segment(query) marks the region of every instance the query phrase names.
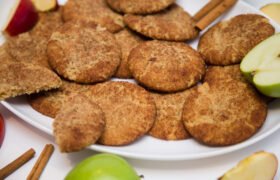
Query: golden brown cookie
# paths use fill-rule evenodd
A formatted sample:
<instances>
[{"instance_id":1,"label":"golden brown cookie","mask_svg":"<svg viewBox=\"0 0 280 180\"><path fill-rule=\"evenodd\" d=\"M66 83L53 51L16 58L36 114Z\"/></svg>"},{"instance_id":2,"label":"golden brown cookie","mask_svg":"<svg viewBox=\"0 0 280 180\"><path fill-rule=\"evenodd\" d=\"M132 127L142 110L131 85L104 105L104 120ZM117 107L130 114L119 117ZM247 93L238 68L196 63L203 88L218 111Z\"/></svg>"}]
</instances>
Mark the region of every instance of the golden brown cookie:
<instances>
[{"instance_id":1,"label":"golden brown cookie","mask_svg":"<svg viewBox=\"0 0 280 180\"><path fill-rule=\"evenodd\" d=\"M181 118L183 109L183 106L185 102L185 100L193 89L189 89L184 91L175 93L167 94L151 93L156 105L157 113L156 119L154 124L152 128L149 132L150 135L157 138L165 140L180 140L190 138L189 134L185 128L183 122Z\"/></svg>"},{"instance_id":2,"label":"golden brown cookie","mask_svg":"<svg viewBox=\"0 0 280 180\"><path fill-rule=\"evenodd\" d=\"M39 93L28 97L28 101L32 108L41 113L54 119L56 115L57 115L67 98L68 97L74 94L83 94L85 95L90 86L88 85L83 85L63 80L62 83L61 87L55 90Z\"/></svg>"},{"instance_id":3,"label":"golden brown cookie","mask_svg":"<svg viewBox=\"0 0 280 180\"><path fill-rule=\"evenodd\" d=\"M179 6L175 4L165 10L155 14L147 15L138 15L126 14L124 17L124 21L127 26L133 30L146 36L155 39L174 41L185 41L191 39L193 39L199 35L198 30L195 29L195 23L190 15L186 12Z\"/></svg>"},{"instance_id":4,"label":"golden brown cookie","mask_svg":"<svg viewBox=\"0 0 280 180\"><path fill-rule=\"evenodd\" d=\"M92 101L99 105L103 111L105 115L105 119L106 125L105 130L100 139L99 138L99 143L106 145L116 146L129 144L135 141L144 135L149 131L153 124L156 116L156 110L155 105L150 95L146 90L141 87L137 85L126 82L114 82L111 81L95 85L92 89Z\"/></svg>"},{"instance_id":5,"label":"golden brown cookie","mask_svg":"<svg viewBox=\"0 0 280 180\"><path fill-rule=\"evenodd\" d=\"M162 10L166 8L176 1L174 0L131 0L107 0L107 2L111 8L115 10L116 11L128 14L148 14L157 12Z\"/></svg>"},{"instance_id":6,"label":"golden brown cookie","mask_svg":"<svg viewBox=\"0 0 280 180\"><path fill-rule=\"evenodd\" d=\"M131 31L127 29L125 29L115 34L115 37L117 41L121 48L122 56L120 65L115 75L116 77L123 78L131 78L132 76L128 68L128 57L131 50L141 42L144 40L139 36Z\"/></svg>"},{"instance_id":7,"label":"golden brown cookie","mask_svg":"<svg viewBox=\"0 0 280 180\"><path fill-rule=\"evenodd\" d=\"M249 138L257 132L262 126L266 118L267 112L267 105L259 96L253 88L247 84L236 80L219 80L212 83L204 83L200 86L187 97L184 107L182 116L184 124L190 134L197 140L207 145L216 146L223 146L235 144L243 141Z\"/></svg>"},{"instance_id":8,"label":"golden brown cookie","mask_svg":"<svg viewBox=\"0 0 280 180\"><path fill-rule=\"evenodd\" d=\"M208 66L207 70L204 77L204 82L213 83L215 83L215 81L223 80L226 81L234 79L235 80L248 84L249 87L250 85L252 89L255 89L247 79L243 75L240 69L240 65L238 63L237 65L219 66ZM273 99L273 98L265 96L266 95L260 94L260 96L264 101L268 103L272 101Z\"/></svg>"},{"instance_id":9,"label":"golden brown cookie","mask_svg":"<svg viewBox=\"0 0 280 180\"><path fill-rule=\"evenodd\" d=\"M74 81L84 83L88 83L99 82L104 81L110 78L116 71L119 65L121 53L118 45L115 39L114 35L103 29L97 26L94 28L90 27L82 26L69 22L60 27L57 31L53 33L48 44L47 53L49 58L49 62L52 68L59 74L65 78Z\"/></svg>"},{"instance_id":10,"label":"golden brown cookie","mask_svg":"<svg viewBox=\"0 0 280 180\"><path fill-rule=\"evenodd\" d=\"M274 28L265 17L255 14L242 14L244 15L239 15L227 21L221 22L215 25L206 32L200 39L198 47L198 51L204 56L207 64L218 65L227 65L240 63L243 57L256 45L263 40L270 36L274 34Z\"/></svg>"},{"instance_id":11,"label":"golden brown cookie","mask_svg":"<svg viewBox=\"0 0 280 180\"><path fill-rule=\"evenodd\" d=\"M10 56L7 52L5 48L5 45L1 45L0 48L0 60L1 64L12 62L16 62L15 59Z\"/></svg>"},{"instance_id":12,"label":"golden brown cookie","mask_svg":"<svg viewBox=\"0 0 280 180\"><path fill-rule=\"evenodd\" d=\"M59 77L54 73L48 69L43 67L26 63L13 62L9 62L0 65L0 101L8 98L26 94L30 94L57 88L61 85L61 81Z\"/></svg>"},{"instance_id":13,"label":"golden brown cookie","mask_svg":"<svg viewBox=\"0 0 280 180\"><path fill-rule=\"evenodd\" d=\"M106 0L68 0L68 1L62 10L62 14L64 21L78 20L82 20L86 19L86 20L94 22L104 27L109 31L113 33L116 32L120 31L124 26L123 21L123 17L120 15L111 10L107 5L105 1Z\"/></svg>"},{"instance_id":14,"label":"golden brown cookie","mask_svg":"<svg viewBox=\"0 0 280 180\"><path fill-rule=\"evenodd\" d=\"M244 82L246 83L247 81L243 75L240 69L240 65L238 63L237 65L221 66L208 66L204 78L204 80L202 81L210 83L217 80L225 79L225 80L229 79L233 79Z\"/></svg>"},{"instance_id":15,"label":"golden brown cookie","mask_svg":"<svg viewBox=\"0 0 280 180\"><path fill-rule=\"evenodd\" d=\"M183 90L188 88L196 84L203 76L205 72L205 67L204 62L200 54L193 49L188 45L184 43L161 41L153 40L142 43L136 47L132 50L129 56L129 68L134 78L142 84L147 87L151 89L166 92L173 92Z\"/></svg>"},{"instance_id":16,"label":"golden brown cookie","mask_svg":"<svg viewBox=\"0 0 280 180\"><path fill-rule=\"evenodd\" d=\"M56 143L57 143L61 152L72 152L79 151L94 143L98 140L102 133L105 127L105 118L103 113L99 106L89 100L86 96L82 95L75 95L67 98L61 109L58 114L55 118L53 124L53 131Z\"/></svg>"},{"instance_id":17,"label":"golden brown cookie","mask_svg":"<svg viewBox=\"0 0 280 180\"><path fill-rule=\"evenodd\" d=\"M9 55L19 62L29 63L39 65L48 68L50 68L48 61L48 58L46 52L46 41L38 41L32 37L30 33L26 32L14 37L7 37L7 41L5 44L5 48Z\"/></svg>"},{"instance_id":18,"label":"golden brown cookie","mask_svg":"<svg viewBox=\"0 0 280 180\"><path fill-rule=\"evenodd\" d=\"M37 40L40 41L45 40L43 41L48 41L52 33L59 27L63 24L62 18L60 13L58 9L57 11L53 11L41 13L39 15L39 20L35 27L30 31L31 36Z\"/></svg>"}]
</instances>

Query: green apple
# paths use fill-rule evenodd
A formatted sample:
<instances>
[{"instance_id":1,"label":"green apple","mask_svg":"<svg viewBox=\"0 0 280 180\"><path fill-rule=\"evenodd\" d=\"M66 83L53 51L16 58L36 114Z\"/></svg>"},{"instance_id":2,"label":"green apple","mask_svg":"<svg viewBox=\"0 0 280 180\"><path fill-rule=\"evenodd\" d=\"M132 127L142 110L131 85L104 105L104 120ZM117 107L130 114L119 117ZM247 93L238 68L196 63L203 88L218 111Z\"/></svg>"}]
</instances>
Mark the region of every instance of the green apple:
<instances>
[{"instance_id":1,"label":"green apple","mask_svg":"<svg viewBox=\"0 0 280 180\"><path fill-rule=\"evenodd\" d=\"M280 97L280 32L268 38L260 43L251 50L243 59L240 66L241 70L246 77L253 83L260 92L268 96L273 97Z\"/></svg>"},{"instance_id":2,"label":"green apple","mask_svg":"<svg viewBox=\"0 0 280 180\"><path fill-rule=\"evenodd\" d=\"M140 178L135 171L127 162L127 161L120 157L112 154L103 153L101 154L95 155L84 160L77 165L74 169L69 172L65 179L66 180L140 180Z\"/></svg>"},{"instance_id":3,"label":"green apple","mask_svg":"<svg viewBox=\"0 0 280 180\"><path fill-rule=\"evenodd\" d=\"M233 168L226 172L223 176L218 179L220 180L273 180L276 174L278 166L278 162L277 158L274 154L262 151L261 152L257 152L244 159L238 163L236 167Z\"/></svg>"}]
</instances>

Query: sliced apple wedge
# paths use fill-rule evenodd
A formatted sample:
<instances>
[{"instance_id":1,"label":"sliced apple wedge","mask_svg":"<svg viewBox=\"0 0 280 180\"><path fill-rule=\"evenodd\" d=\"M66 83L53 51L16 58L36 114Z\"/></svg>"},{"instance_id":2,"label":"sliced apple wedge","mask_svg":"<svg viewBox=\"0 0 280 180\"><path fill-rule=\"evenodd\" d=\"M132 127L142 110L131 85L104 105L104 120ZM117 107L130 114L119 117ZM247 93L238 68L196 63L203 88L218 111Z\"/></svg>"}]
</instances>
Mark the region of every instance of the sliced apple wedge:
<instances>
[{"instance_id":1,"label":"sliced apple wedge","mask_svg":"<svg viewBox=\"0 0 280 180\"><path fill-rule=\"evenodd\" d=\"M261 11L272 19L276 21L276 22L280 24L280 3L272 3L268 4L264 6L260 9Z\"/></svg>"},{"instance_id":2,"label":"sliced apple wedge","mask_svg":"<svg viewBox=\"0 0 280 180\"><path fill-rule=\"evenodd\" d=\"M278 165L277 157L273 154L266 152L262 151L253 154L238 163L237 166L231 169L222 176L219 180L273 180L274 177L277 171Z\"/></svg>"},{"instance_id":3,"label":"sliced apple wedge","mask_svg":"<svg viewBox=\"0 0 280 180\"><path fill-rule=\"evenodd\" d=\"M38 14L31 0L15 0L13 6L14 6L9 13L9 18L8 25L5 30L12 36L18 35L19 34L28 31L37 23L38 19ZM15 8L15 12L14 10Z\"/></svg>"},{"instance_id":4,"label":"sliced apple wedge","mask_svg":"<svg viewBox=\"0 0 280 180\"><path fill-rule=\"evenodd\" d=\"M57 0L32 0L32 1L35 6L35 7L37 10L42 12L49 11L56 8L58 4L57 5Z\"/></svg>"},{"instance_id":5,"label":"sliced apple wedge","mask_svg":"<svg viewBox=\"0 0 280 180\"><path fill-rule=\"evenodd\" d=\"M260 92L268 96L273 97L280 97L280 32L268 38L260 43L249 52L243 59L240 66L241 70L246 77L253 83Z\"/></svg>"}]
</instances>

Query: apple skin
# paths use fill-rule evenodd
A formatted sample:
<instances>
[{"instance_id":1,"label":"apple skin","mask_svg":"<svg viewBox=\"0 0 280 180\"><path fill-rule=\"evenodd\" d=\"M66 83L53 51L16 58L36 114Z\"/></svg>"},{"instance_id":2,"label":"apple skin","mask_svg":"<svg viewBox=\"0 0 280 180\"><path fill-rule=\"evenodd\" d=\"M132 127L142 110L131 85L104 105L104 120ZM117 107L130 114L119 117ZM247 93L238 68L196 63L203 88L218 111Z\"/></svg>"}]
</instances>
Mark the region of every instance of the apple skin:
<instances>
[{"instance_id":1,"label":"apple skin","mask_svg":"<svg viewBox=\"0 0 280 180\"><path fill-rule=\"evenodd\" d=\"M30 0L20 0L20 2L16 10L14 15L8 25L6 29L9 35L14 36L19 34L30 30L37 22L39 18L35 8Z\"/></svg>"},{"instance_id":2,"label":"apple skin","mask_svg":"<svg viewBox=\"0 0 280 180\"><path fill-rule=\"evenodd\" d=\"M233 168L228 171L221 177L217 180L251 180L256 179L269 180L273 180L277 172L278 166L278 162L277 158L274 154L263 151L261 151L253 154L242 160Z\"/></svg>"},{"instance_id":3,"label":"apple skin","mask_svg":"<svg viewBox=\"0 0 280 180\"><path fill-rule=\"evenodd\" d=\"M0 149L1 147L4 139L5 133L5 125L4 120L1 114L0 115Z\"/></svg>"},{"instance_id":4,"label":"apple skin","mask_svg":"<svg viewBox=\"0 0 280 180\"><path fill-rule=\"evenodd\" d=\"M140 180L140 178L132 167L122 158L113 154L101 153L102 154L95 155L88 158L79 163L74 169L69 172L65 179L66 180L121 180Z\"/></svg>"},{"instance_id":5,"label":"apple skin","mask_svg":"<svg viewBox=\"0 0 280 180\"><path fill-rule=\"evenodd\" d=\"M255 83L253 79L254 84L258 90L259 91L263 94L267 96L272 97L279 98L280 96L280 84L276 84L269 86L262 86Z\"/></svg>"},{"instance_id":6,"label":"apple skin","mask_svg":"<svg viewBox=\"0 0 280 180\"><path fill-rule=\"evenodd\" d=\"M279 55L277 56L280 52L279 48L277 49L280 45L280 33L277 33L268 38L261 42L250 51L243 59L240 65L240 69L246 79L254 85L259 92L267 96L275 98L280 98L280 82L278 78L279 74L270 77L275 78L278 80L273 83L267 80L273 80L266 77L267 83L260 83L260 79L261 75L260 73L266 72L273 73L280 71ZM267 61L267 64L263 63ZM261 81L264 82L264 80Z\"/></svg>"}]
</instances>

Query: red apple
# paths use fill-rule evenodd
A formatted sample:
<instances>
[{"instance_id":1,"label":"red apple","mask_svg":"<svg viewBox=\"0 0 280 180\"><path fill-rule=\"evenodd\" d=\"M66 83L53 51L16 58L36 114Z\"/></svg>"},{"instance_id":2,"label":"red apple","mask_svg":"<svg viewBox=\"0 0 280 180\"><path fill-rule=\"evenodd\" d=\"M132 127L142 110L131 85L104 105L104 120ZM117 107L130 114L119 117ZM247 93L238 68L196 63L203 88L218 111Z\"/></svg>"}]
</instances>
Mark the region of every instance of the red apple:
<instances>
[{"instance_id":1,"label":"red apple","mask_svg":"<svg viewBox=\"0 0 280 180\"><path fill-rule=\"evenodd\" d=\"M57 0L32 0L33 3L36 9L41 12L49 11L57 8L58 7Z\"/></svg>"},{"instance_id":2,"label":"red apple","mask_svg":"<svg viewBox=\"0 0 280 180\"><path fill-rule=\"evenodd\" d=\"M38 13L37 13L35 8L32 3L31 0L18 0L21 2L19 2L14 15L13 14L12 18L7 27L6 30L11 36L14 36L24 32L28 31L37 23L38 19Z\"/></svg>"},{"instance_id":3,"label":"red apple","mask_svg":"<svg viewBox=\"0 0 280 180\"><path fill-rule=\"evenodd\" d=\"M2 144L4 139L5 133L5 127L4 120L1 114L0 115L0 148Z\"/></svg>"}]
</instances>

